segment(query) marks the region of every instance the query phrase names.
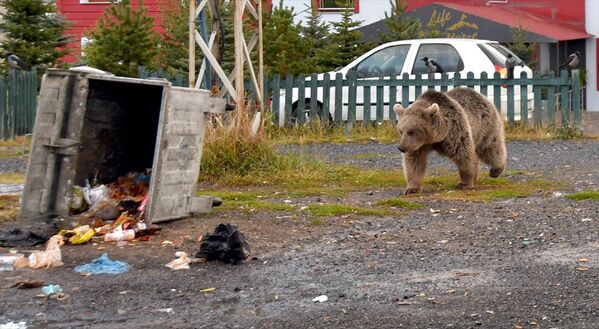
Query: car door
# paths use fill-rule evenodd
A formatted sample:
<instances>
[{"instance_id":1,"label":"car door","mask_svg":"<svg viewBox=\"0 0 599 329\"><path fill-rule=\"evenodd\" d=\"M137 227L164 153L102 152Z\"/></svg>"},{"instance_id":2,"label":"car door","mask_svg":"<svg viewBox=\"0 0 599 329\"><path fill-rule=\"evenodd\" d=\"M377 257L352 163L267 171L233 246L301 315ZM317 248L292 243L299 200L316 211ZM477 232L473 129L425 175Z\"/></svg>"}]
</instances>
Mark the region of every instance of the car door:
<instances>
[{"instance_id":1,"label":"car door","mask_svg":"<svg viewBox=\"0 0 599 329\"><path fill-rule=\"evenodd\" d=\"M382 77L401 76L404 71L405 63L411 44L404 44L402 45L395 45L384 48L372 54L360 62L353 68L357 73L357 78L361 80L375 80ZM356 120L363 120L364 116L364 87L358 87L356 91ZM375 105L377 102L377 87L370 87L370 98L371 110L370 116L371 120L376 120L376 114ZM385 108L389 108L389 87L383 88L383 103ZM344 113L347 113L349 98L347 88L344 88L343 101ZM389 116L385 114L385 119Z\"/></svg>"}]
</instances>

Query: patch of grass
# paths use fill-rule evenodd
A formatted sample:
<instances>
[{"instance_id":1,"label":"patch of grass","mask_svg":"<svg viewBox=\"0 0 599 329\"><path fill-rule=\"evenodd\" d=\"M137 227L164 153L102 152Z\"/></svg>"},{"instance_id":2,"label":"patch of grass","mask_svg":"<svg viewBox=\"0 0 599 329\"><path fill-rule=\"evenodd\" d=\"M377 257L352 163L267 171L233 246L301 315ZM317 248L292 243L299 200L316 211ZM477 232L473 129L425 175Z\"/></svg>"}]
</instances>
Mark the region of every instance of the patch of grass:
<instances>
[{"instance_id":1,"label":"patch of grass","mask_svg":"<svg viewBox=\"0 0 599 329\"><path fill-rule=\"evenodd\" d=\"M446 185L437 186L435 189L439 192L432 192L435 198L455 200L484 201L492 201L512 198L527 197L541 191L552 190L559 186L559 183L550 181L533 179L522 182L516 182L504 177L494 178L484 177L479 180L473 189L467 190L461 190L455 189L458 182L457 177L453 179L446 177L441 177L436 179L437 182L441 182ZM443 191L446 193L438 193Z\"/></svg>"},{"instance_id":2,"label":"patch of grass","mask_svg":"<svg viewBox=\"0 0 599 329\"><path fill-rule=\"evenodd\" d=\"M23 184L25 180L25 175L21 173L0 173L0 184Z\"/></svg>"},{"instance_id":3,"label":"patch of grass","mask_svg":"<svg viewBox=\"0 0 599 329\"><path fill-rule=\"evenodd\" d=\"M379 206L386 206L404 209L409 210L413 210L420 209L424 207L423 205L411 202L401 198L390 198L392 199L387 199L377 202L378 207Z\"/></svg>"},{"instance_id":4,"label":"patch of grass","mask_svg":"<svg viewBox=\"0 0 599 329\"><path fill-rule=\"evenodd\" d=\"M367 216L377 216L381 217L390 215L393 213L386 209L382 209L364 208L344 205L342 204L327 204L317 205L313 204L308 206L307 211L311 214L315 216L336 216L352 214Z\"/></svg>"},{"instance_id":5,"label":"patch of grass","mask_svg":"<svg viewBox=\"0 0 599 329\"><path fill-rule=\"evenodd\" d=\"M584 200L599 200L599 191L582 191L580 192L579 192L564 196L566 197L566 198L579 201Z\"/></svg>"},{"instance_id":6,"label":"patch of grass","mask_svg":"<svg viewBox=\"0 0 599 329\"><path fill-rule=\"evenodd\" d=\"M0 158L16 157L21 156L28 154L30 149L31 143L31 136L18 136L13 140L0 140Z\"/></svg>"},{"instance_id":7,"label":"patch of grass","mask_svg":"<svg viewBox=\"0 0 599 329\"><path fill-rule=\"evenodd\" d=\"M288 129L281 129L272 124L268 125L267 133L270 138L280 144L298 144L323 143L373 142L384 143L386 144L397 142L399 136L397 131L395 125L390 122L384 122L380 124L372 123L366 126L361 122L356 122L350 131L344 126L339 126L328 129L323 129L318 123L316 124Z\"/></svg>"},{"instance_id":8,"label":"patch of grass","mask_svg":"<svg viewBox=\"0 0 599 329\"><path fill-rule=\"evenodd\" d=\"M319 218L314 218L316 219L312 219L309 223L309 224L314 226L318 226L326 224L327 223L323 220Z\"/></svg>"},{"instance_id":9,"label":"patch of grass","mask_svg":"<svg viewBox=\"0 0 599 329\"><path fill-rule=\"evenodd\" d=\"M255 200L253 201L223 201L223 204L219 207L214 209L221 210L240 210L248 212L265 211L294 211L297 209L295 207L287 204L285 204L260 200Z\"/></svg>"},{"instance_id":10,"label":"patch of grass","mask_svg":"<svg viewBox=\"0 0 599 329\"><path fill-rule=\"evenodd\" d=\"M224 201L233 201L244 202L255 201L261 193L254 191L209 191L203 192L205 191L200 191L196 194L203 195L221 198Z\"/></svg>"},{"instance_id":11,"label":"patch of grass","mask_svg":"<svg viewBox=\"0 0 599 329\"><path fill-rule=\"evenodd\" d=\"M20 196L14 195L0 195L0 222L11 221L17 220L19 213L20 207Z\"/></svg>"}]
</instances>

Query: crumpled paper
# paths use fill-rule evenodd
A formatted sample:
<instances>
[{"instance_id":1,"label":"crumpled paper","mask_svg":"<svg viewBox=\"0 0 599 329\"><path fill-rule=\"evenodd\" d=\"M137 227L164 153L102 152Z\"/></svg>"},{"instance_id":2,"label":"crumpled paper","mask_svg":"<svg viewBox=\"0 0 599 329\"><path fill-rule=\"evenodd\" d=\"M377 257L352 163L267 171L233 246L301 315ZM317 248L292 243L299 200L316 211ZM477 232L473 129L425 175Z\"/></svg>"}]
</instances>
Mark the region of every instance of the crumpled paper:
<instances>
[{"instance_id":1,"label":"crumpled paper","mask_svg":"<svg viewBox=\"0 0 599 329\"><path fill-rule=\"evenodd\" d=\"M45 251L37 251L30 254L27 258L23 257L15 260L13 267L18 268L28 267L35 268L43 268L56 267L64 265L62 261L60 246L64 245L64 240L63 236L59 235L54 235L47 242Z\"/></svg>"},{"instance_id":2,"label":"crumpled paper","mask_svg":"<svg viewBox=\"0 0 599 329\"><path fill-rule=\"evenodd\" d=\"M165 265L165 266L170 268L174 270L189 269L190 269L189 264L191 260L185 252L180 251L175 253L175 256L179 258L172 261Z\"/></svg>"}]
</instances>

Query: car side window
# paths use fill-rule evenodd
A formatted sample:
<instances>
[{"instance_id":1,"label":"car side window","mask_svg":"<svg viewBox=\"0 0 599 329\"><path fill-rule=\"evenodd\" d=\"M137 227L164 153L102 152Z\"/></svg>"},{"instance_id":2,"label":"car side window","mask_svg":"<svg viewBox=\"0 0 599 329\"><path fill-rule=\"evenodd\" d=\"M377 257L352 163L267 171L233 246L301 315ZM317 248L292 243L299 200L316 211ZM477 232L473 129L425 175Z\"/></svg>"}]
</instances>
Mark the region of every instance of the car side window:
<instances>
[{"instance_id":1,"label":"car side window","mask_svg":"<svg viewBox=\"0 0 599 329\"><path fill-rule=\"evenodd\" d=\"M458 72L464 69L464 64L458 52L452 45L446 44L421 44L418 51L412 70L412 74L425 74L430 72L425 62L421 59L426 58L435 60L443 69L444 73L454 72Z\"/></svg>"},{"instance_id":2,"label":"car side window","mask_svg":"<svg viewBox=\"0 0 599 329\"><path fill-rule=\"evenodd\" d=\"M382 49L372 54L357 65L356 68L359 78L366 78L384 76L400 75L408 52L411 45L399 45L397 46L393 46Z\"/></svg>"}]
</instances>

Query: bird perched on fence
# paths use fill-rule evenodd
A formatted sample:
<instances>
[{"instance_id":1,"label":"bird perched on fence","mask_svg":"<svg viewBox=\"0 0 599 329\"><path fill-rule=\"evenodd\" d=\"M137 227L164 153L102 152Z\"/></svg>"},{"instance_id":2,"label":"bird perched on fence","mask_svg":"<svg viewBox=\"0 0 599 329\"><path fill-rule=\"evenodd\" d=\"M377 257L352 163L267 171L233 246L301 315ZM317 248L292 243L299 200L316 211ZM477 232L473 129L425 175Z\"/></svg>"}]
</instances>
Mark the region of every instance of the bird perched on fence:
<instances>
[{"instance_id":1,"label":"bird perched on fence","mask_svg":"<svg viewBox=\"0 0 599 329\"><path fill-rule=\"evenodd\" d=\"M509 79L513 79L514 77L514 69L516 65L516 61L512 54L508 54L506 57L505 66L506 66L507 74L507 78Z\"/></svg>"},{"instance_id":2,"label":"bird perched on fence","mask_svg":"<svg viewBox=\"0 0 599 329\"><path fill-rule=\"evenodd\" d=\"M567 66L572 69L576 68L580 62L580 55L579 51L577 51L574 53L569 55L568 60L560 66L560 69L566 66Z\"/></svg>"},{"instance_id":3,"label":"bird perched on fence","mask_svg":"<svg viewBox=\"0 0 599 329\"><path fill-rule=\"evenodd\" d=\"M22 60L17 56L14 54L12 54L8 56L7 61L9 67L16 69L27 69L29 66Z\"/></svg>"},{"instance_id":4,"label":"bird perched on fence","mask_svg":"<svg viewBox=\"0 0 599 329\"><path fill-rule=\"evenodd\" d=\"M427 57L422 58L422 59L429 70L430 73L443 73L444 71L440 64L438 63L433 59L430 59Z\"/></svg>"}]
</instances>

